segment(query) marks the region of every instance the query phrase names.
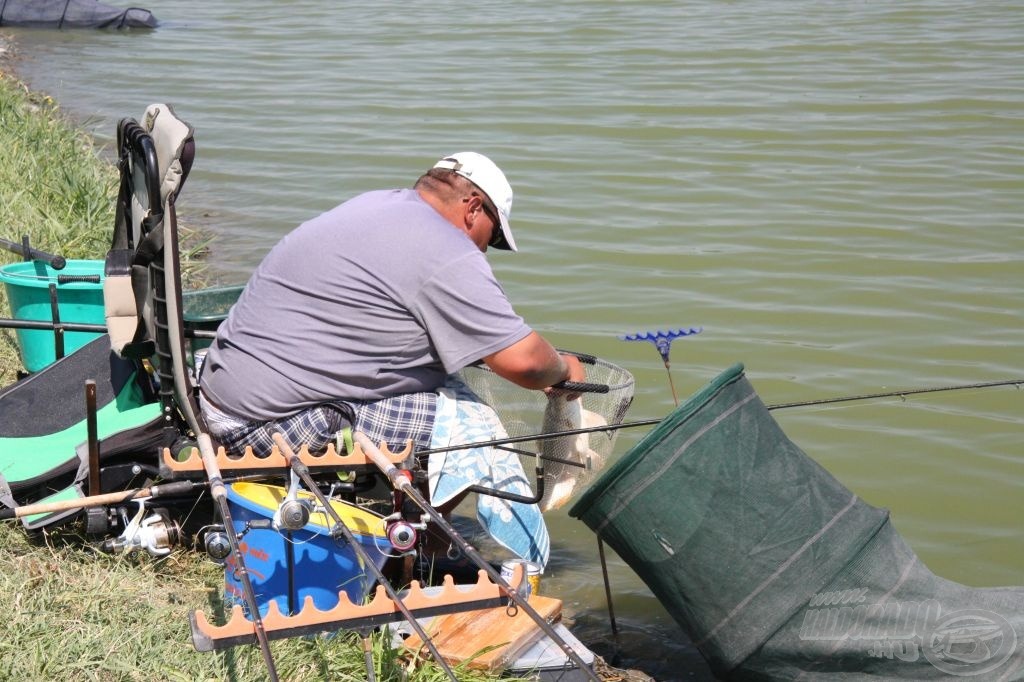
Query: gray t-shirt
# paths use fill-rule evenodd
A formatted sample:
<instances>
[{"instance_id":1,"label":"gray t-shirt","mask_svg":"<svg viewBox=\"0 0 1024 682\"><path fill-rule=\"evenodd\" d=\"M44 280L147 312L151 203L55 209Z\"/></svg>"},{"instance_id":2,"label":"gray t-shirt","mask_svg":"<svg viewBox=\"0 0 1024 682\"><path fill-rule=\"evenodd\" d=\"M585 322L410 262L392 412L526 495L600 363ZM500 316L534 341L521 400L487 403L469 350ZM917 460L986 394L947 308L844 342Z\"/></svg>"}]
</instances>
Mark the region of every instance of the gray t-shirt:
<instances>
[{"instance_id":1,"label":"gray t-shirt","mask_svg":"<svg viewBox=\"0 0 1024 682\"><path fill-rule=\"evenodd\" d=\"M412 190L387 190L365 193L305 223L283 238L261 262L221 327L204 363L201 382L203 391L216 404L238 416L255 420L283 418L315 404L340 400L376 400L399 394L436 390L450 373L525 338L531 331L510 304L483 254L464 233L446 220Z\"/></svg>"}]
</instances>

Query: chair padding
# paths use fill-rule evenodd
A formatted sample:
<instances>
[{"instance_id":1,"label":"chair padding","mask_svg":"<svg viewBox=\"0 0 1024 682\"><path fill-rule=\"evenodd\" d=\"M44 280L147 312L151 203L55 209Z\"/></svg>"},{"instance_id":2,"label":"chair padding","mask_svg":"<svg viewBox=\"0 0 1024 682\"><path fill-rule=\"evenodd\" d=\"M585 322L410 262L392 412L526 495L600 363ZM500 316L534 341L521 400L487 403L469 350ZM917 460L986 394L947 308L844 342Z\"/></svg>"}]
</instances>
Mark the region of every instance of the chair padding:
<instances>
[{"instance_id":1,"label":"chair padding","mask_svg":"<svg viewBox=\"0 0 1024 682\"><path fill-rule=\"evenodd\" d=\"M155 170L138 149L130 147L137 142L129 131L119 140L122 182L120 202L125 208L118 217L113 246L106 259L104 292L105 316L112 349L123 357L142 357L152 353L154 334L152 288L149 265L164 260L165 221L173 216L174 202L191 168L194 157L194 130L191 125L177 117L170 105L159 103L148 106L138 126L148 137L155 154ZM155 188L149 185L157 182L160 206L152 206ZM124 120L118 133L120 139L126 127Z\"/></svg>"}]
</instances>

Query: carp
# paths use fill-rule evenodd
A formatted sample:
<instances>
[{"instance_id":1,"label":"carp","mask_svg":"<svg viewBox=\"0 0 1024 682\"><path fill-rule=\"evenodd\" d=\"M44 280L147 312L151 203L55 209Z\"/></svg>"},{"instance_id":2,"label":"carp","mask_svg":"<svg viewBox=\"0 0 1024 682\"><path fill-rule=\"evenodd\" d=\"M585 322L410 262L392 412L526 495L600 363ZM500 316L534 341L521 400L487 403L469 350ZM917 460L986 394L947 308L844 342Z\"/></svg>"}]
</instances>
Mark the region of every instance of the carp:
<instances>
[{"instance_id":1,"label":"carp","mask_svg":"<svg viewBox=\"0 0 1024 682\"><path fill-rule=\"evenodd\" d=\"M570 499L581 477L590 475L603 466L604 458L590 448L590 433L550 437L542 440L540 456L544 467L544 492L538 507L544 512L561 507ZM580 399L568 399L563 395L554 393L549 396L543 419L542 433L546 434L583 428L607 426L606 420L600 415L583 408Z\"/></svg>"}]
</instances>

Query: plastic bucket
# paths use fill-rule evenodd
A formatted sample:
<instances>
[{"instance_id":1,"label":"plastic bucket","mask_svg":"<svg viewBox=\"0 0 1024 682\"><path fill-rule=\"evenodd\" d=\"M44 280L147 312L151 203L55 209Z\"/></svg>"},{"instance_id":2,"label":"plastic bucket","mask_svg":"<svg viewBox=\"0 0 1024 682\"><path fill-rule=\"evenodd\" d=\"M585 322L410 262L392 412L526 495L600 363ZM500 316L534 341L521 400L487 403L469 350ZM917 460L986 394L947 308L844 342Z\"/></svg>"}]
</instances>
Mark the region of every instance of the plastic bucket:
<instances>
[{"instance_id":1,"label":"plastic bucket","mask_svg":"<svg viewBox=\"0 0 1024 682\"><path fill-rule=\"evenodd\" d=\"M337 542L330 536L331 520L324 512L313 512L308 523L300 530L288 532L265 527L284 498L287 490L278 486L241 482L228 486L228 500L236 532L241 533L248 526L241 543L247 570L250 576L261 614L265 614L270 601L276 601L282 614L289 614L301 610L308 596L319 610L329 610L338 604L340 591L345 591L353 604L362 604L375 580L362 570L354 550L344 541ZM368 510L339 501L333 501L334 508L373 562L381 568L392 551L386 536L382 517ZM242 586L229 559L226 568L226 598L229 603L242 603ZM310 493L300 492L299 499L310 499Z\"/></svg>"},{"instance_id":2,"label":"plastic bucket","mask_svg":"<svg viewBox=\"0 0 1024 682\"><path fill-rule=\"evenodd\" d=\"M13 319L53 322L50 292L51 285L55 288L59 320L63 323L105 324L103 294L104 260L68 260L64 268L58 271L39 261L17 262L0 267L0 281L4 283ZM23 365L30 372L38 371L55 361L55 331L17 329L16 334ZM66 331L64 335L64 354L70 354L101 334L90 332ZM87 278L93 281L72 281Z\"/></svg>"},{"instance_id":3,"label":"plastic bucket","mask_svg":"<svg viewBox=\"0 0 1024 682\"><path fill-rule=\"evenodd\" d=\"M226 318L231 307L237 300L245 285L233 285L185 291L182 294L182 319L186 330L215 331ZM190 346L192 365L198 372L206 349L213 340L205 338L190 338Z\"/></svg>"}]
</instances>

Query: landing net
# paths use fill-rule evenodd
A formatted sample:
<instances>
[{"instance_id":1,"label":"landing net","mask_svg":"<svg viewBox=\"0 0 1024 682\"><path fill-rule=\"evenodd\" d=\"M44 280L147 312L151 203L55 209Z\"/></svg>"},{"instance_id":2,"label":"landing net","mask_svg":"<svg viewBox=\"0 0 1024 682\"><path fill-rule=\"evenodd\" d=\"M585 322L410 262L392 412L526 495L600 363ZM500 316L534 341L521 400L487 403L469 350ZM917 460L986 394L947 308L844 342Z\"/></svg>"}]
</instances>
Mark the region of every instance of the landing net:
<instances>
[{"instance_id":1,"label":"landing net","mask_svg":"<svg viewBox=\"0 0 1024 682\"><path fill-rule=\"evenodd\" d=\"M601 387L601 392L590 390L581 393L579 400L581 422L573 424L577 416L570 405L564 405L564 394L556 393L550 397L541 391L524 389L499 377L484 366L469 366L456 375L483 401L495 409L509 437L545 434L573 428L621 424L634 396L634 378L627 370L608 362L588 356L580 356L586 375L584 383ZM612 455L619 428L575 436L548 437L507 446L521 453L525 471L532 471L538 454L548 458L544 463L549 492L548 499L549 508L554 509L563 504L572 496L586 488ZM556 504L551 504L550 489L557 477L574 491ZM561 463L556 460L570 461L574 464Z\"/></svg>"}]
</instances>

